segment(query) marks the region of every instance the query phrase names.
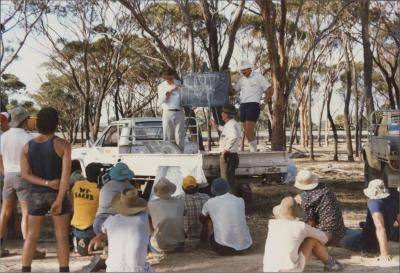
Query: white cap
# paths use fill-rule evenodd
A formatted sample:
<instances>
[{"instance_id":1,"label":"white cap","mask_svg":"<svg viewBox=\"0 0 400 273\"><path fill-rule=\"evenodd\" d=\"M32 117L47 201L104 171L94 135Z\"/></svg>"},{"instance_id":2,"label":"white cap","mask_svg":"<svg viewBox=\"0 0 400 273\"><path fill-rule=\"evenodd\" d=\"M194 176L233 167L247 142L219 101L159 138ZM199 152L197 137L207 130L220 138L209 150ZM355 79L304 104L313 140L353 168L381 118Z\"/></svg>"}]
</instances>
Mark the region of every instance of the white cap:
<instances>
[{"instance_id":1,"label":"white cap","mask_svg":"<svg viewBox=\"0 0 400 273\"><path fill-rule=\"evenodd\" d=\"M249 69L250 68L251 70L252 66L248 60L242 60L239 67L239 70Z\"/></svg>"}]
</instances>

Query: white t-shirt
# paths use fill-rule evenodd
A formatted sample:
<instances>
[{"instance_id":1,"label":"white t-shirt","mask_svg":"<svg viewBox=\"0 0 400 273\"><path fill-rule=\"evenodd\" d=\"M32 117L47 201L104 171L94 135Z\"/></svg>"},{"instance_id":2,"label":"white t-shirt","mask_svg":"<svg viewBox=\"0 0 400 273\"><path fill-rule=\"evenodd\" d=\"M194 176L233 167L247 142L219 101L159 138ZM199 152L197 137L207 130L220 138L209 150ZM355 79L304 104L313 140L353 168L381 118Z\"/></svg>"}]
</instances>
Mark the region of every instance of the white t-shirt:
<instances>
[{"instance_id":1,"label":"white t-shirt","mask_svg":"<svg viewBox=\"0 0 400 273\"><path fill-rule=\"evenodd\" d=\"M2 156L5 173L17 172L21 172L20 161L22 150L25 144L29 142L34 137L21 128L11 128L1 135L0 150L0 155Z\"/></svg>"},{"instance_id":2,"label":"white t-shirt","mask_svg":"<svg viewBox=\"0 0 400 273\"><path fill-rule=\"evenodd\" d=\"M163 110L174 109L181 109L181 101L180 94L178 90L176 90L171 94L169 98L167 98L166 93L173 87L166 81L164 81L158 85L158 105L162 105ZM180 81L176 80L174 80L174 84L177 85L181 85Z\"/></svg>"},{"instance_id":3,"label":"white t-shirt","mask_svg":"<svg viewBox=\"0 0 400 273\"><path fill-rule=\"evenodd\" d=\"M224 151L224 150L232 152L238 152L240 144L241 138L240 126L238 122L234 119L232 119L227 122L226 122L224 126L219 126L219 128L218 128L221 132L221 134L219 144L219 148L220 152Z\"/></svg>"},{"instance_id":4,"label":"white t-shirt","mask_svg":"<svg viewBox=\"0 0 400 273\"><path fill-rule=\"evenodd\" d=\"M306 261L303 253L299 253L299 248L304 239L308 237L316 239L324 244L329 240L325 234L325 233L308 225L303 222L296 220L274 219L269 220L268 229L268 233L266 241L265 250L263 261L263 272L302 272L306 264Z\"/></svg>"},{"instance_id":5,"label":"white t-shirt","mask_svg":"<svg viewBox=\"0 0 400 273\"><path fill-rule=\"evenodd\" d=\"M209 199L204 205L201 213L206 216L210 216L213 223L214 237L216 242L221 245L233 248L238 251L247 249L252 245L252 241L245 217L245 207L244 200L229 193Z\"/></svg>"},{"instance_id":6,"label":"white t-shirt","mask_svg":"<svg viewBox=\"0 0 400 273\"><path fill-rule=\"evenodd\" d=\"M146 258L148 248L149 228L148 213L142 212L138 214L130 216L126 216L118 214L107 218L102 227L102 232L107 234L109 251L106 262L107 268L107 272L151 272L151 266L147 263Z\"/></svg>"},{"instance_id":7,"label":"white t-shirt","mask_svg":"<svg viewBox=\"0 0 400 273\"><path fill-rule=\"evenodd\" d=\"M249 77L242 76L235 85L234 88L236 91L240 93L240 103L246 103L253 102L260 103L262 96L268 87L268 83L264 76L254 71L252 71Z\"/></svg>"}]
</instances>

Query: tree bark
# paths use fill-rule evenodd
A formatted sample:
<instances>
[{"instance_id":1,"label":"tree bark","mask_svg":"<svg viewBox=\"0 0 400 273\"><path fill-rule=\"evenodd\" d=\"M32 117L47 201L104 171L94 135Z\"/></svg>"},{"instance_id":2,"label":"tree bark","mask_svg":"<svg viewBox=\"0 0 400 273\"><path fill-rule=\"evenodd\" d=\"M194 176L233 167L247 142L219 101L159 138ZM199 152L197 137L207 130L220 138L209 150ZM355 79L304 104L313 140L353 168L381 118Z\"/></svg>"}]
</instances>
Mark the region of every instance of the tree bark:
<instances>
[{"instance_id":1,"label":"tree bark","mask_svg":"<svg viewBox=\"0 0 400 273\"><path fill-rule=\"evenodd\" d=\"M333 159L334 161L338 161L338 137L336 127L330 111L330 107L331 99L333 91L333 82L332 82L328 93L327 100L327 116L331 126L333 134L334 140L334 152Z\"/></svg>"},{"instance_id":2,"label":"tree bark","mask_svg":"<svg viewBox=\"0 0 400 273\"><path fill-rule=\"evenodd\" d=\"M344 35L343 43L345 52L346 66L346 86L347 86L345 98L344 111L344 125L346 134L347 156L349 162L354 162L353 150L352 145L352 138L350 125L349 114L349 107L351 96L352 91L351 88L352 83L351 66L349 54L350 49L348 37L344 37L347 35Z\"/></svg>"},{"instance_id":3,"label":"tree bark","mask_svg":"<svg viewBox=\"0 0 400 273\"><path fill-rule=\"evenodd\" d=\"M372 93L372 79L373 63L371 47L369 37L369 12L370 0L360 0L360 10L361 16L362 36L363 52L364 60L364 90L365 100L368 118L371 118L371 116L374 111L374 103ZM375 117L372 117L372 122L375 123Z\"/></svg>"}]
</instances>

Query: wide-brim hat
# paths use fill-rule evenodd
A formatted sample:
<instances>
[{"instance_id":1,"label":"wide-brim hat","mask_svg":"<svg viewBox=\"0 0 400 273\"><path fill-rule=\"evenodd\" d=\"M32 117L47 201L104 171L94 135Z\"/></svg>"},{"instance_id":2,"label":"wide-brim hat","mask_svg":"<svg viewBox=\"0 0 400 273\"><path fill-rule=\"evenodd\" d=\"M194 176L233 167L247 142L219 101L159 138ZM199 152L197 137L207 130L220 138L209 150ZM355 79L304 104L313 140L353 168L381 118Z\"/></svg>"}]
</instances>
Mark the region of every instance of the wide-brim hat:
<instances>
[{"instance_id":1,"label":"wide-brim hat","mask_svg":"<svg viewBox=\"0 0 400 273\"><path fill-rule=\"evenodd\" d=\"M296 180L294 186L299 189L302 190L311 190L317 187L319 183L319 180L318 175L310 171L306 170L301 170L296 176Z\"/></svg>"},{"instance_id":2,"label":"wide-brim hat","mask_svg":"<svg viewBox=\"0 0 400 273\"><path fill-rule=\"evenodd\" d=\"M154 194L158 196L159 198L164 199L170 198L172 195L176 190L176 185L169 181L167 178L163 177L161 178L160 178L154 188Z\"/></svg>"},{"instance_id":3,"label":"wide-brim hat","mask_svg":"<svg viewBox=\"0 0 400 273\"><path fill-rule=\"evenodd\" d=\"M286 197L281 200L281 203L273 208L273 213L276 219L287 219L291 220L302 217L302 211L300 207L296 203L293 197Z\"/></svg>"},{"instance_id":4,"label":"wide-brim hat","mask_svg":"<svg viewBox=\"0 0 400 273\"><path fill-rule=\"evenodd\" d=\"M237 113L236 109L233 105L227 104L229 105L225 105L222 110L222 112L232 115L235 115Z\"/></svg>"},{"instance_id":5,"label":"wide-brim hat","mask_svg":"<svg viewBox=\"0 0 400 273\"><path fill-rule=\"evenodd\" d=\"M131 170L129 168L125 163L119 162L113 166L110 171L110 177L112 180L121 181L129 180L133 178L134 176L134 172Z\"/></svg>"},{"instance_id":6,"label":"wide-brim hat","mask_svg":"<svg viewBox=\"0 0 400 273\"><path fill-rule=\"evenodd\" d=\"M364 194L370 199L382 199L387 198L390 194L384 183L381 179L374 179L369 182L368 187L363 190Z\"/></svg>"},{"instance_id":7,"label":"wide-brim hat","mask_svg":"<svg viewBox=\"0 0 400 273\"><path fill-rule=\"evenodd\" d=\"M9 122L9 126L14 128L17 127L24 121L30 117L30 113L25 109L22 107L16 107L10 111L11 121Z\"/></svg>"},{"instance_id":8,"label":"wide-brim hat","mask_svg":"<svg viewBox=\"0 0 400 273\"><path fill-rule=\"evenodd\" d=\"M253 67L249 61L248 60L245 60L241 61L241 62L239 66L239 70L251 69Z\"/></svg>"},{"instance_id":9,"label":"wide-brim hat","mask_svg":"<svg viewBox=\"0 0 400 273\"><path fill-rule=\"evenodd\" d=\"M147 201L142 198L139 197L136 189L125 189L124 191L115 195L112 200L112 207L115 212L119 214L126 215L133 215L146 210L147 206Z\"/></svg>"},{"instance_id":10,"label":"wide-brim hat","mask_svg":"<svg viewBox=\"0 0 400 273\"><path fill-rule=\"evenodd\" d=\"M220 177L213 180L211 186L211 192L214 196L218 196L223 195L229 192L229 185L226 180Z\"/></svg>"}]
</instances>

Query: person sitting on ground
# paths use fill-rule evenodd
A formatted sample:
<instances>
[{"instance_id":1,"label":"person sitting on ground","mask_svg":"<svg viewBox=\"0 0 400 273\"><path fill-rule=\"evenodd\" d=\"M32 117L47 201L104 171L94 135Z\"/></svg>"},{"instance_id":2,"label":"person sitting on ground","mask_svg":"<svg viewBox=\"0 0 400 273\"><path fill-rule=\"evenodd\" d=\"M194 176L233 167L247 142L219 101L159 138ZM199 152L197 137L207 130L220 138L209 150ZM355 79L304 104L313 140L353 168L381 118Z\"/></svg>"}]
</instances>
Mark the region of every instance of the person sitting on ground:
<instances>
[{"instance_id":1,"label":"person sitting on ground","mask_svg":"<svg viewBox=\"0 0 400 273\"><path fill-rule=\"evenodd\" d=\"M148 209L150 220L150 227L153 232L150 241L150 247L153 253L163 253L180 252L184 250L185 233L184 232L184 201L181 199L173 198L172 195L176 190L176 186L165 177L159 179L154 188L154 194L160 198L152 200L148 203Z\"/></svg>"},{"instance_id":2,"label":"person sitting on ground","mask_svg":"<svg viewBox=\"0 0 400 273\"><path fill-rule=\"evenodd\" d=\"M301 216L301 209L297 205L293 197L286 197L282 199L281 203L273 208L274 219L269 220L268 225L268 230L263 261L263 272L303 272L306 265L306 261L312 253L325 264L324 271L342 271L344 267L328 254L326 247L324 245L328 240L325 233L297 219Z\"/></svg>"},{"instance_id":3,"label":"person sitting on ground","mask_svg":"<svg viewBox=\"0 0 400 273\"><path fill-rule=\"evenodd\" d=\"M109 175L111 179L102 187L100 191L99 202L99 206L97 210L96 217L93 225L93 229L96 234L99 234L101 231L101 227L105 220L111 215L116 213L113 211L111 202L113 197L118 193L126 189L132 189L133 185L128 181L134 177L134 173L125 163L119 162L111 168Z\"/></svg>"},{"instance_id":4,"label":"person sitting on ground","mask_svg":"<svg viewBox=\"0 0 400 273\"><path fill-rule=\"evenodd\" d=\"M184 202L184 228L186 237L189 241L193 241L195 244L199 242L201 233L202 225L199 218L201 214L202 209L204 205L209 198L208 194L199 193L198 185L196 179L192 176L189 175L183 179L182 186L184 193L185 191Z\"/></svg>"},{"instance_id":5,"label":"person sitting on ground","mask_svg":"<svg viewBox=\"0 0 400 273\"><path fill-rule=\"evenodd\" d=\"M307 170L302 170L296 175L295 187L304 191L300 194L295 196L295 200L303 209L305 216L305 222L312 226L317 228L324 232L327 235L328 239L327 245L334 246L341 240L345 232L345 228L341 209L334 193L326 184L320 183L317 175Z\"/></svg>"},{"instance_id":6,"label":"person sitting on ground","mask_svg":"<svg viewBox=\"0 0 400 273\"><path fill-rule=\"evenodd\" d=\"M79 161L77 160L73 160L71 163L71 170L70 183L71 189L76 181L81 180L85 180L85 178L82 174L81 166Z\"/></svg>"},{"instance_id":7,"label":"person sitting on ground","mask_svg":"<svg viewBox=\"0 0 400 273\"><path fill-rule=\"evenodd\" d=\"M101 172L102 164L100 163L89 163L85 169L87 179L83 180L77 180L74 184L71 191L71 196L74 214L71 223L72 231L77 243L77 250L80 255L84 256L88 255L88 249L87 249L89 241L95 236L93 229L93 224L96 216L96 212L99 204L99 189L97 186L97 179Z\"/></svg>"},{"instance_id":8,"label":"person sitting on ground","mask_svg":"<svg viewBox=\"0 0 400 273\"><path fill-rule=\"evenodd\" d=\"M221 255L233 255L241 253L250 248L252 244L251 236L246 221L244 200L229 193L229 185L224 178L217 178L212 181L211 188L211 192L215 197L209 199L203 206L201 220L203 223L203 228L202 239L208 241L211 249Z\"/></svg>"},{"instance_id":9,"label":"person sitting on ground","mask_svg":"<svg viewBox=\"0 0 400 273\"><path fill-rule=\"evenodd\" d=\"M105 272L152 272L151 266L146 260L148 247L149 229L149 218L146 212L147 201L139 197L136 189L126 189L122 192L117 194L112 198L112 207L116 214L107 218L102 227L102 232L90 241L89 246L89 251L97 249L102 240L107 238L109 248L106 263L107 268Z\"/></svg>"},{"instance_id":10,"label":"person sitting on ground","mask_svg":"<svg viewBox=\"0 0 400 273\"><path fill-rule=\"evenodd\" d=\"M362 251L370 253L380 253L379 260L386 262L391 260L388 242L390 240L399 241L399 226L394 227L394 223L397 222L400 226L400 216L399 205L390 194L383 181L379 179L376 179L369 182L368 188L364 189L364 193L369 199L367 205L367 212L366 221L361 231L349 229L347 229L344 238L340 241L339 246L356 251Z\"/></svg>"}]
</instances>

